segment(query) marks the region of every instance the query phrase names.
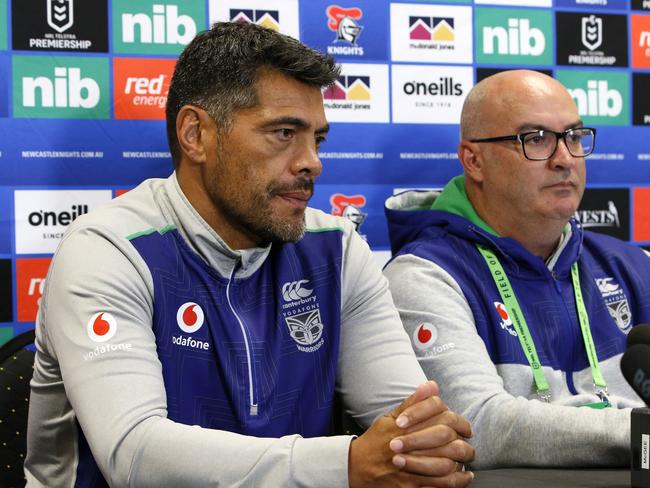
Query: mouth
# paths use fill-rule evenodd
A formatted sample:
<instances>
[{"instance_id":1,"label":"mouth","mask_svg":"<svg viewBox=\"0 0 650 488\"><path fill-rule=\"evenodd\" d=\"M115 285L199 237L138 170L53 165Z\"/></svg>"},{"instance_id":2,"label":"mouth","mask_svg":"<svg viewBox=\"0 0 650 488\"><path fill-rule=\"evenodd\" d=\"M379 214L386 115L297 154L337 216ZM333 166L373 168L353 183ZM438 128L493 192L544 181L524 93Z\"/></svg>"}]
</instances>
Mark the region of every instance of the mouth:
<instances>
[{"instance_id":1,"label":"mouth","mask_svg":"<svg viewBox=\"0 0 650 488\"><path fill-rule=\"evenodd\" d=\"M311 192L301 191L295 191L291 192L285 192L277 194L278 198L279 197L292 206L296 208L305 209L307 206L312 194Z\"/></svg>"},{"instance_id":2,"label":"mouth","mask_svg":"<svg viewBox=\"0 0 650 488\"><path fill-rule=\"evenodd\" d=\"M565 180L548 186L549 188L556 189L574 189L578 186L573 182L568 180Z\"/></svg>"}]
</instances>

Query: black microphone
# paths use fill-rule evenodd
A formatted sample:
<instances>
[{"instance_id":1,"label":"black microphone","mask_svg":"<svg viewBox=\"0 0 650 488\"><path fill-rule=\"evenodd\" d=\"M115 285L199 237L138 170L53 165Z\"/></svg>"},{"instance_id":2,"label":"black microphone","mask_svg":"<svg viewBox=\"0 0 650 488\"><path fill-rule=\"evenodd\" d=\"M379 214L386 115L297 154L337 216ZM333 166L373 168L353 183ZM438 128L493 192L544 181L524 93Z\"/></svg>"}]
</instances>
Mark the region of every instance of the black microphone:
<instances>
[{"instance_id":1,"label":"black microphone","mask_svg":"<svg viewBox=\"0 0 650 488\"><path fill-rule=\"evenodd\" d=\"M643 400L646 404L650 406L650 346L643 343L641 344L634 344L628 347L621 359L621 370L626 380ZM645 336L645 332L636 335L632 339L640 338Z\"/></svg>"},{"instance_id":2,"label":"black microphone","mask_svg":"<svg viewBox=\"0 0 650 488\"><path fill-rule=\"evenodd\" d=\"M650 345L650 325L646 324L640 324L633 327L628 334L627 339L627 349L634 345L643 344Z\"/></svg>"},{"instance_id":3,"label":"black microphone","mask_svg":"<svg viewBox=\"0 0 650 488\"><path fill-rule=\"evenodd\" d=\"M650 488L650 408L634 408L631 414L631 488ZM650 405L650 345L646 345L644 338L648 336L646 331L649 327L643 326L631 339L628 334L628 348L621 358L621 368L622 374L635 391L644 401L646 405ZM633 330L640 327L636 326Z\"/></svg>"}]
</instances>

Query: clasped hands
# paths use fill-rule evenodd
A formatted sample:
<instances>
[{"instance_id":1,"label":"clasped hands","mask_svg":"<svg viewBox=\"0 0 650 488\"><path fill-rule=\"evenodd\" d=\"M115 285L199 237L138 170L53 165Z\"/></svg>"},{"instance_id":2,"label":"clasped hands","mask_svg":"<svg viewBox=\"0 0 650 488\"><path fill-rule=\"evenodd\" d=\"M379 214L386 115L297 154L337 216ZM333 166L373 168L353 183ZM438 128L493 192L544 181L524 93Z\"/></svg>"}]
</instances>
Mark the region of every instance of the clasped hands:
<instances>
[{"instance_id":1,"label":"clasped hands","mask_svg":"<svg viewBox=\"0 0 650 488\"><path fill-rule=\"evenodd\" d=\"M364 434L352 441L349 452L349 487L354 488L369 486L376 487L389 486L412 487L459 488L467 486L473 479L473 473L463 471L463 463L474 460L474 448L464 440L472 436L470 423L459 415L449 410L439 396L439 388L435 382L429 381L419 386L413 394L394 410L378 418Z\"/></svg>"}]
</instances>

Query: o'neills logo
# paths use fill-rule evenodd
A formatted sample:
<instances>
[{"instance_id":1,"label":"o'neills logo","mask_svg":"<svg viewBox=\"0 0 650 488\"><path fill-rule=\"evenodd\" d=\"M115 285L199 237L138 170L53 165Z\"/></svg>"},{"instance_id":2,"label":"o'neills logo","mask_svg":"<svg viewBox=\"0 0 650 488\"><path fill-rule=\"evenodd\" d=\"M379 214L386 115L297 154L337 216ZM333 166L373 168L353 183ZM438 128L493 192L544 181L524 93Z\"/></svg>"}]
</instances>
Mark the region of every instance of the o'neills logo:
<instances>
[{"instance_id":1,"label":"o'neills logo","mask_svg":"<svg viewBox=\"0 0 650 488\"><path fill-rule=\"evenodd\" d=\"M30 213L28 216L28 223L32 226L63 226L68 225L78 217L81 215L88 213L88 205L79 204L81 205L72 205L70 211L65 211L59 212L38 210Z\"/></svg>"},{"instance_id":2,"label":"o'neills logo","mask_svg":"<svg viewBox=\"0 0 650 488\"><path fill-rule=\"evenodd\" d=\"M406 82L403 86L403 91L406 95L431 96L459 96L463 95L462 83L454 82L453 77L440 77L438 81L428 83L415 81Z\"/></svg>"}]
</instances>

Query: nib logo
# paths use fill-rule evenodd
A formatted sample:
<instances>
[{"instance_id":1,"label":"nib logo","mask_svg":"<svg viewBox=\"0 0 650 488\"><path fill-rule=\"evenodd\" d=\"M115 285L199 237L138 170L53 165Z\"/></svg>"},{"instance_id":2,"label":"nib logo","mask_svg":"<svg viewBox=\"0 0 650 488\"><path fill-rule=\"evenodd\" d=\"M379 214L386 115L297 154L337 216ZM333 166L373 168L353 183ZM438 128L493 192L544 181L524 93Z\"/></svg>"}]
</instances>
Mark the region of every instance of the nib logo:
<instances>
[{"instance_id":1,"label":"nib logo","mask_svg":"<svg viewBox=\"0 0 650 488\"><path fill-rule=\"evenodd\" d=\"M193 333L199 330L204 323L205 317L202 308L197 304L193 302L186 302L178 308L176 320L179 327L183 332L189 333Z\"/></svg>"},{"instance_id":2,"label":"nib logo","mask_svg":"<svg viewBox=\"0 0 650 488\"><path fill-rule=\"evenodd\" d=\"M550 12L536 12L534 16L529 11L510 9L494 9L476 8L476 21L477 57L477 62L505 62L503 56L508 56L508 62L514 64L525 64L530 63L548 65L552 64L552 45L546 41L552 39L552 18Z\"/></svg>"},{"instance_id":3,"label":"nib logo","mask_svg":"<svg viewBox=\"0 0 650 488\"><path fill-rule=\"evenodd\" d=\"M110 313L100 312L93 315L89 320L87 324L87 331L89 338L95 342L105 342L111 339L115 335L117 328L117 324L115 318Z\"/></svg>"},{"instance_id":4,"label":"nib logo","mask_svg":"<svg viewBox=\"0 0 650 488\"><path fill-rule=\"evenodd\" d=\"M14 86L19 87L14 92L14 112L17 117L108 118L109 112L109 105L107 93L108 79L108 67L106 59L92 58L57 58L34 56L25 57L17 56L13 58L14 68ZM56 62L59 66L51 66Z\"/></svg>"},{"instance_id":5,"label":"nib logo","mask_svg":"<svg viewBox=\"0 0 650 488\"><path fill-rule=\"evenodd\" d=\"M99 85L90 77L81 77L81 69L75 68L56 67L54 71L54 79L43 77L22 77L23 107L37 107L37 91L40 91L40 106L47 107L94 108L98 104L100 97Z\"/></svg>"},{"instance_id":6,"label":"nib logo","mask_svg":"<svg viewBox=\"0 0 650 488\"><path fill-rule=\"evenodd\" d=\"M623 106L623 100L621 95L616 89L610 89L606 80L589 80L587 86L586 90L578 88L568 91L575 100L580 115L615 117L621 114Z\"/></svg>"},{"instance_id":7,"label":"nib logo","mask_svg":"<svg viewBox=\"0 0 650 488\"><path fill-rule=\"evenodd\" d=\"M196 25L192 18L186 15L179 15L177 5L153 5L151 17L144 13L132 14L122 14L122 41L126 43L136 43L136 28L140 34L139 42L146 44L187 44L196 34Z\"/></svg>"},{"instance_id":8,"label":"nib logo","mask_svg":"<svg viewBox=\"0 0 650 488\"><path fill-rule=\"evenodd\" d=\"M620 125L629 125L629 81L627 73L598 71L572 71L557 70L556 77L567 89L576 103L578 110L585 124Z\"/></svg>"},{"instance_id":9,"label":"nib logo","mask_svg":"<svg viewBox=\"0 0 650 488\"><path fill-rule=\"evenodd\" d=\"M522 55L539 56L543 53L546 46L545 41L545 37L540 29L530 27L530 21L526 19L509 18L507 29L503 27L485 27L483 30L483 52L486 54L494 54L496 46L496 52L501 55Z\"/></svg>"},{"instance_id":10,"label":"nib logo","mask_svg":"<svg viewBox=\"0 0 650 488\"><path fill-rule=\"evenodd\" d=\"M127 0L113 0L113 36L116 53L137 53L178 54L195 36L198 31L198 26L204 27L205 21L205 7L197 2L179 2L175 4L171 2L149 0L134 2Z\"/></svg>"}]
</instances>

